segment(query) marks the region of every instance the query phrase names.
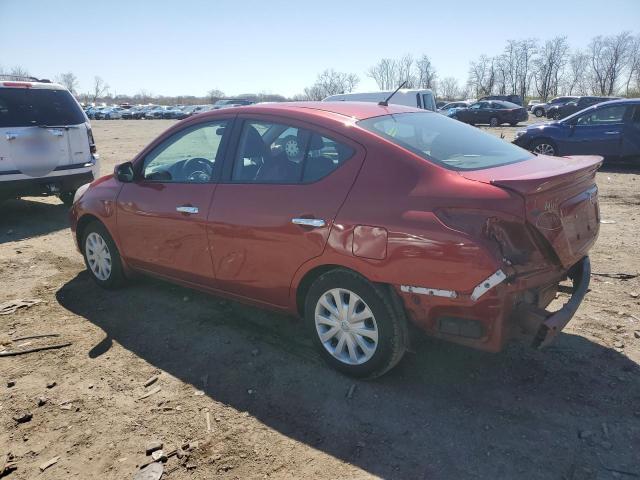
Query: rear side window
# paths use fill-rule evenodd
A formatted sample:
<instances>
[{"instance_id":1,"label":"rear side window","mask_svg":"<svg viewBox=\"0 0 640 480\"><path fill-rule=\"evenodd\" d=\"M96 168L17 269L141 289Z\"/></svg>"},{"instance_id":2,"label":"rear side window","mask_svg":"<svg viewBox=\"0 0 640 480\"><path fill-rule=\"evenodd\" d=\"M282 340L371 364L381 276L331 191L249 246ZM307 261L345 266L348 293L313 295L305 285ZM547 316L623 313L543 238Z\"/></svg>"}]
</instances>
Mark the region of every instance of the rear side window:
<instances>
[{"instance_id":1,"label":"rear side window","mask_svg":"<svg viewBox=\"0 0 640 480\"><path fill-rule=\"evenodd\" d=\"M248 121L244 123L232 173L232 181L243 183L265 183L288 184L312 183L330 174L353 155L353 150L345 145L306 129L278 123Z\"/></svg>"},{"instance_id":2,"label":"rear side window","mask_svg":"<svg viewBox=\"0 0 640 480\"><path fill-rule=\"evenodd\" d=\"M0 88L0 127L20 127L44 125L55 126L82 124L86 121L83 112L70 93L65 90L58 90L23 88Z\"/></svg>"},{"instance_id":3,"label":"rear side window","mask_svg":"<svg viewBox=\"0 0 640 480\"><path fill-rule=\"evenodd\" d=\"M426 113L410 113L380 116L360 121L358 125L428 160L453 170L475 170L514 163L531 158L532 154L527 151L480 130L444 116L425 112Z\"/></svg>"}]
</instances>

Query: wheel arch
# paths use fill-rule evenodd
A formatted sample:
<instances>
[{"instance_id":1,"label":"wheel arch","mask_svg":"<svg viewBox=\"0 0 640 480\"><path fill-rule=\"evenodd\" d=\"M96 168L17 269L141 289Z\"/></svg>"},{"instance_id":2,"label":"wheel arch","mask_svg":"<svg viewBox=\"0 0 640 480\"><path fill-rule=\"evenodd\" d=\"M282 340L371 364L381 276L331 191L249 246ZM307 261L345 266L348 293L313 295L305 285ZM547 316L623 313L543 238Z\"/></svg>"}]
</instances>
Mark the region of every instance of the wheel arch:
<instances>
[{"instance_id":1,"label":"wheel arch","mask_svg":"<svg viewBox=\"0 0 640 480\"><path fill-rule=\"evenodd\" d=\"M353 272L370 282L372 281L358 271L346 266L338 264L322 264L314 267L305 272L294 287L295 299L295 309L299 316L304 316L304 306L307 294L314 281L322 275L333 270L343 270Z\"/></svg>"},{"instance_id":2,"label":"wheel arch","mask_svg":"<svg viewBox=\"0 0 640 480\"><path fill-rule=\"evenodd\" d=\"M89 213L86 213L79 218L77 222L75 236L76 234L77 243L79 248L82 253L84 253L83 245L82 240L84 233L88 225L94 222L101 224L107 231L115 243L118 248L120 248L117 242L115 237L108 226L97 216Z\"/></svg>"}]
</instances>

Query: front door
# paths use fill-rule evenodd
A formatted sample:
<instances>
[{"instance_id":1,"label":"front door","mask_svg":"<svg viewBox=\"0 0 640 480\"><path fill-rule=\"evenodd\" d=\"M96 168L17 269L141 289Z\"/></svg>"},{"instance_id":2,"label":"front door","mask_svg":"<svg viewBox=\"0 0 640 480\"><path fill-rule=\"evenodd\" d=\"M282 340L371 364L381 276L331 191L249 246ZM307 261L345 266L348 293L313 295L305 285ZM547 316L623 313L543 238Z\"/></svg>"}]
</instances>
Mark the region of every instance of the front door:
<instances>
[{"instance_id":1,"label":"front door","mask_svg":"<svg viewBox=\"0 0 640 480\"><path fill-rule=\"evenodd\" d=\"M120 237L123 257L131 266L154 273L198 284L211 285L214 276L206 229L207 217L216 185L216 176L221 165L231 120L218 120L189 127L174 134L155 148L136 165L137 181L124 184L117 201L117 219L119 232L127 232Z\"/></svg>"},{"instance_id":2,"label":"front door","mask_svg":"<svg viewBox=\"0 0 640 480\"><path fill-rule=\"evenodd\" d=\"M209 217L210 225L209 237L212 247L217 288L242 296L279 306L287 306L290 285L296 271L307 261L322 254L336 215L354 181L364 158L364 149L351 141L305 124L295 124L265 116L256 116L243 121L235 155L223 175L224 181L218 185Z\"/></svg>"},{"instance_id":3,"label":"front door","mask_svg":"<svg viewBox=\"0 0 640 480\"><path fill-rule=\"evenodd\" d=\"M621 152L622 138L626 105L612 105L589 111L577 118L572 134L568 137L569 147L566 151L570 154L583 155L601 155L606 157L619 156Z\"/></svg>"}]
</instances>

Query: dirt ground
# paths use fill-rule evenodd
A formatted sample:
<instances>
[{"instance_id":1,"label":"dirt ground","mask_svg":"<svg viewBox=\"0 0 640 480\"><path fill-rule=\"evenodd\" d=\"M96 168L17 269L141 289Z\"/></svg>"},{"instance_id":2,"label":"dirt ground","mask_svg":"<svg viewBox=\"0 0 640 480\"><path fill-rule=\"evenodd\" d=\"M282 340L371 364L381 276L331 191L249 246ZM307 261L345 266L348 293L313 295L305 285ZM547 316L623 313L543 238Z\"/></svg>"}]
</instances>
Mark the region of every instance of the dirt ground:
<instances>
[{"instance_id":1,"label":"dirt ground","mask_svg":"<svg viewBox=\"0 0 640 480\"><path fill-rule=\"evenodd\" d=\"M9 452L17 468L7 479L132 478L140 465L149 461L144 448L151 439L163 441L165 454L188 442L188 457L172 456L166 461L164 479L331 478L466 479L581 479L638 478L640 466L640 278L612 278L621 273L636 275L640 272L640 181L637 170L608 168L598 174L603 222L599 239L591 254L593 273L592 281L591 290L572 322L547 351L536 351L515 343L502 354L488 354L425 338L416 339L416 347L391 374L372 382L358 382L335 373L320 361L299 321L143 277L118 292L103 291L91 281L69 235L67 212L57 198L31 198L9 201L0 206L0 303L16 299L40 299L41 303L0 318L0 340L11 345L73 342L68 348L0 359L0 470ZM93 121L104 174L132 156L173 122L169 121ZM60 337L11 342L18 337L54 333ZM511 139L516 128L489 129ZM22 424L13 419L30 412L32 418ZM57 457L57 462L42 472L45 463ZM159 376L154 385L144 385L152 376Z\"/></svg>"}]
</instances>

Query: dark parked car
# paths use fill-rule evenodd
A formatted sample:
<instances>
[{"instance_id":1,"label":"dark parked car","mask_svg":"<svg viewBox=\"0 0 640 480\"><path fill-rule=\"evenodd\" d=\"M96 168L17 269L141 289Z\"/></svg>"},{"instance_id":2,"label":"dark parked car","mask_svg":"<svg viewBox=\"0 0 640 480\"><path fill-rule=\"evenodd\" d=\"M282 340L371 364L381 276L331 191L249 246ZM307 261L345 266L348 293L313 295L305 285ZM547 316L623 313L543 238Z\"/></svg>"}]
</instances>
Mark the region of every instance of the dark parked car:
<instances>
[{"instance_id":1,"label":"dark parked car","mask_svg":"<svg viewBox=\"0 0 640 480\"><path fill-rule=\"evenodd\" d=\"M590 106L607 101L619 99L619 97L608 97L588 96L584 96L563 104L558 104L548 107L546 113L547 118L554 119L561 119Z\"/></svg>"},{"instance_id":2,"label":"dark parked car","mask_svg":"<svg viewBox=\"0 0 640 480\"><path fill-rule=\"evenodd\" d=\"M564 104L572 101L577 100L578 97L574 96L563 96L554 98L546 103L542 103L532 106L531 112L537 117L541 117L546 115L547 110L552 107L559 105L564 105Z\"/></svg>"},{"instance_id":3,"label":"dark parked car","mask_svg":"<svg viewBox=\"0 0 640 480\"><path fill-rule=\"evenodd\" d=\"M467 108L469 107L471 103L466 101L452 101L454 102L450 102L446 103L438 108L438 112L446 114L449 110L454 109L463 108Z\"/></svg>"},{"instance_id":4,"label":"dark parked car","mask_svg":"<svg viewBox=\"0 0 640 480\"><path fill-rule=\"evenodd\" d=\"M528 119L528 114L525 108L510 102L502 101L479 101L466 108L459 108L451 116L451 117L472 125L479 124L488 124L493 127L506 123L515 126L520 122Z\"/></svg>"},{"instance_id":5,"label":"dark parked car","mask_svg":"<svg viewBox=\"0 0 640 480\"><path fill-rule=\"evenodd\" d=\"M489 95L478 99L479 101L488 100L498 100L513 103L517 105L522 106L522 98L518 95Z\"/></svg>"},{"instance_id":6,"label":"dark parked car","mask_svg":"<svg viewBox=\"0 0 640 480\"><path fill-rule=\"evenodd\" d=\"M122 119L139 119L143 118L145 112L144 107L133 107L122 112Z\"/></svg>"},{"instance_id":7,"label":"dark parked car","mask_svg":"<svg viewBox=\"0 0 640 480\"><path fill-rule=\"evenodd\" d=\"M535 348L548 344L571 319L588 290L590 271L588 253L598 235L598 200L595 175L602 158L587 157L571 159L541 157L437 113L391 104L340 101L270 104L217 110L192 116L168 129L132 160L80 190L71 210L71 228L90 275L103 288L116 288L135 272L149 273L182 285L304 317L308 335L328 363L351 376L377 377L396 365L409 345L409 321L435 337L494 352L502 349L513 336L528 337ZM559 311L545 311L565 278L573 280L572 297Z\"/></svg>"},{"instance_id":8,"label":"dark parked car","mask_svg":"<svg viewBox=\"0 0 640 480\"><path fill-rule=\"evenodd\" d=\"M562 156L571 155L599 155L609 158L640 156L640 99L628 99L611 101L595 105L561 120L543 124L531 125L527 129L517 133L514 143L531 151L538 154Z\"/></svg>"}]
</instances>

